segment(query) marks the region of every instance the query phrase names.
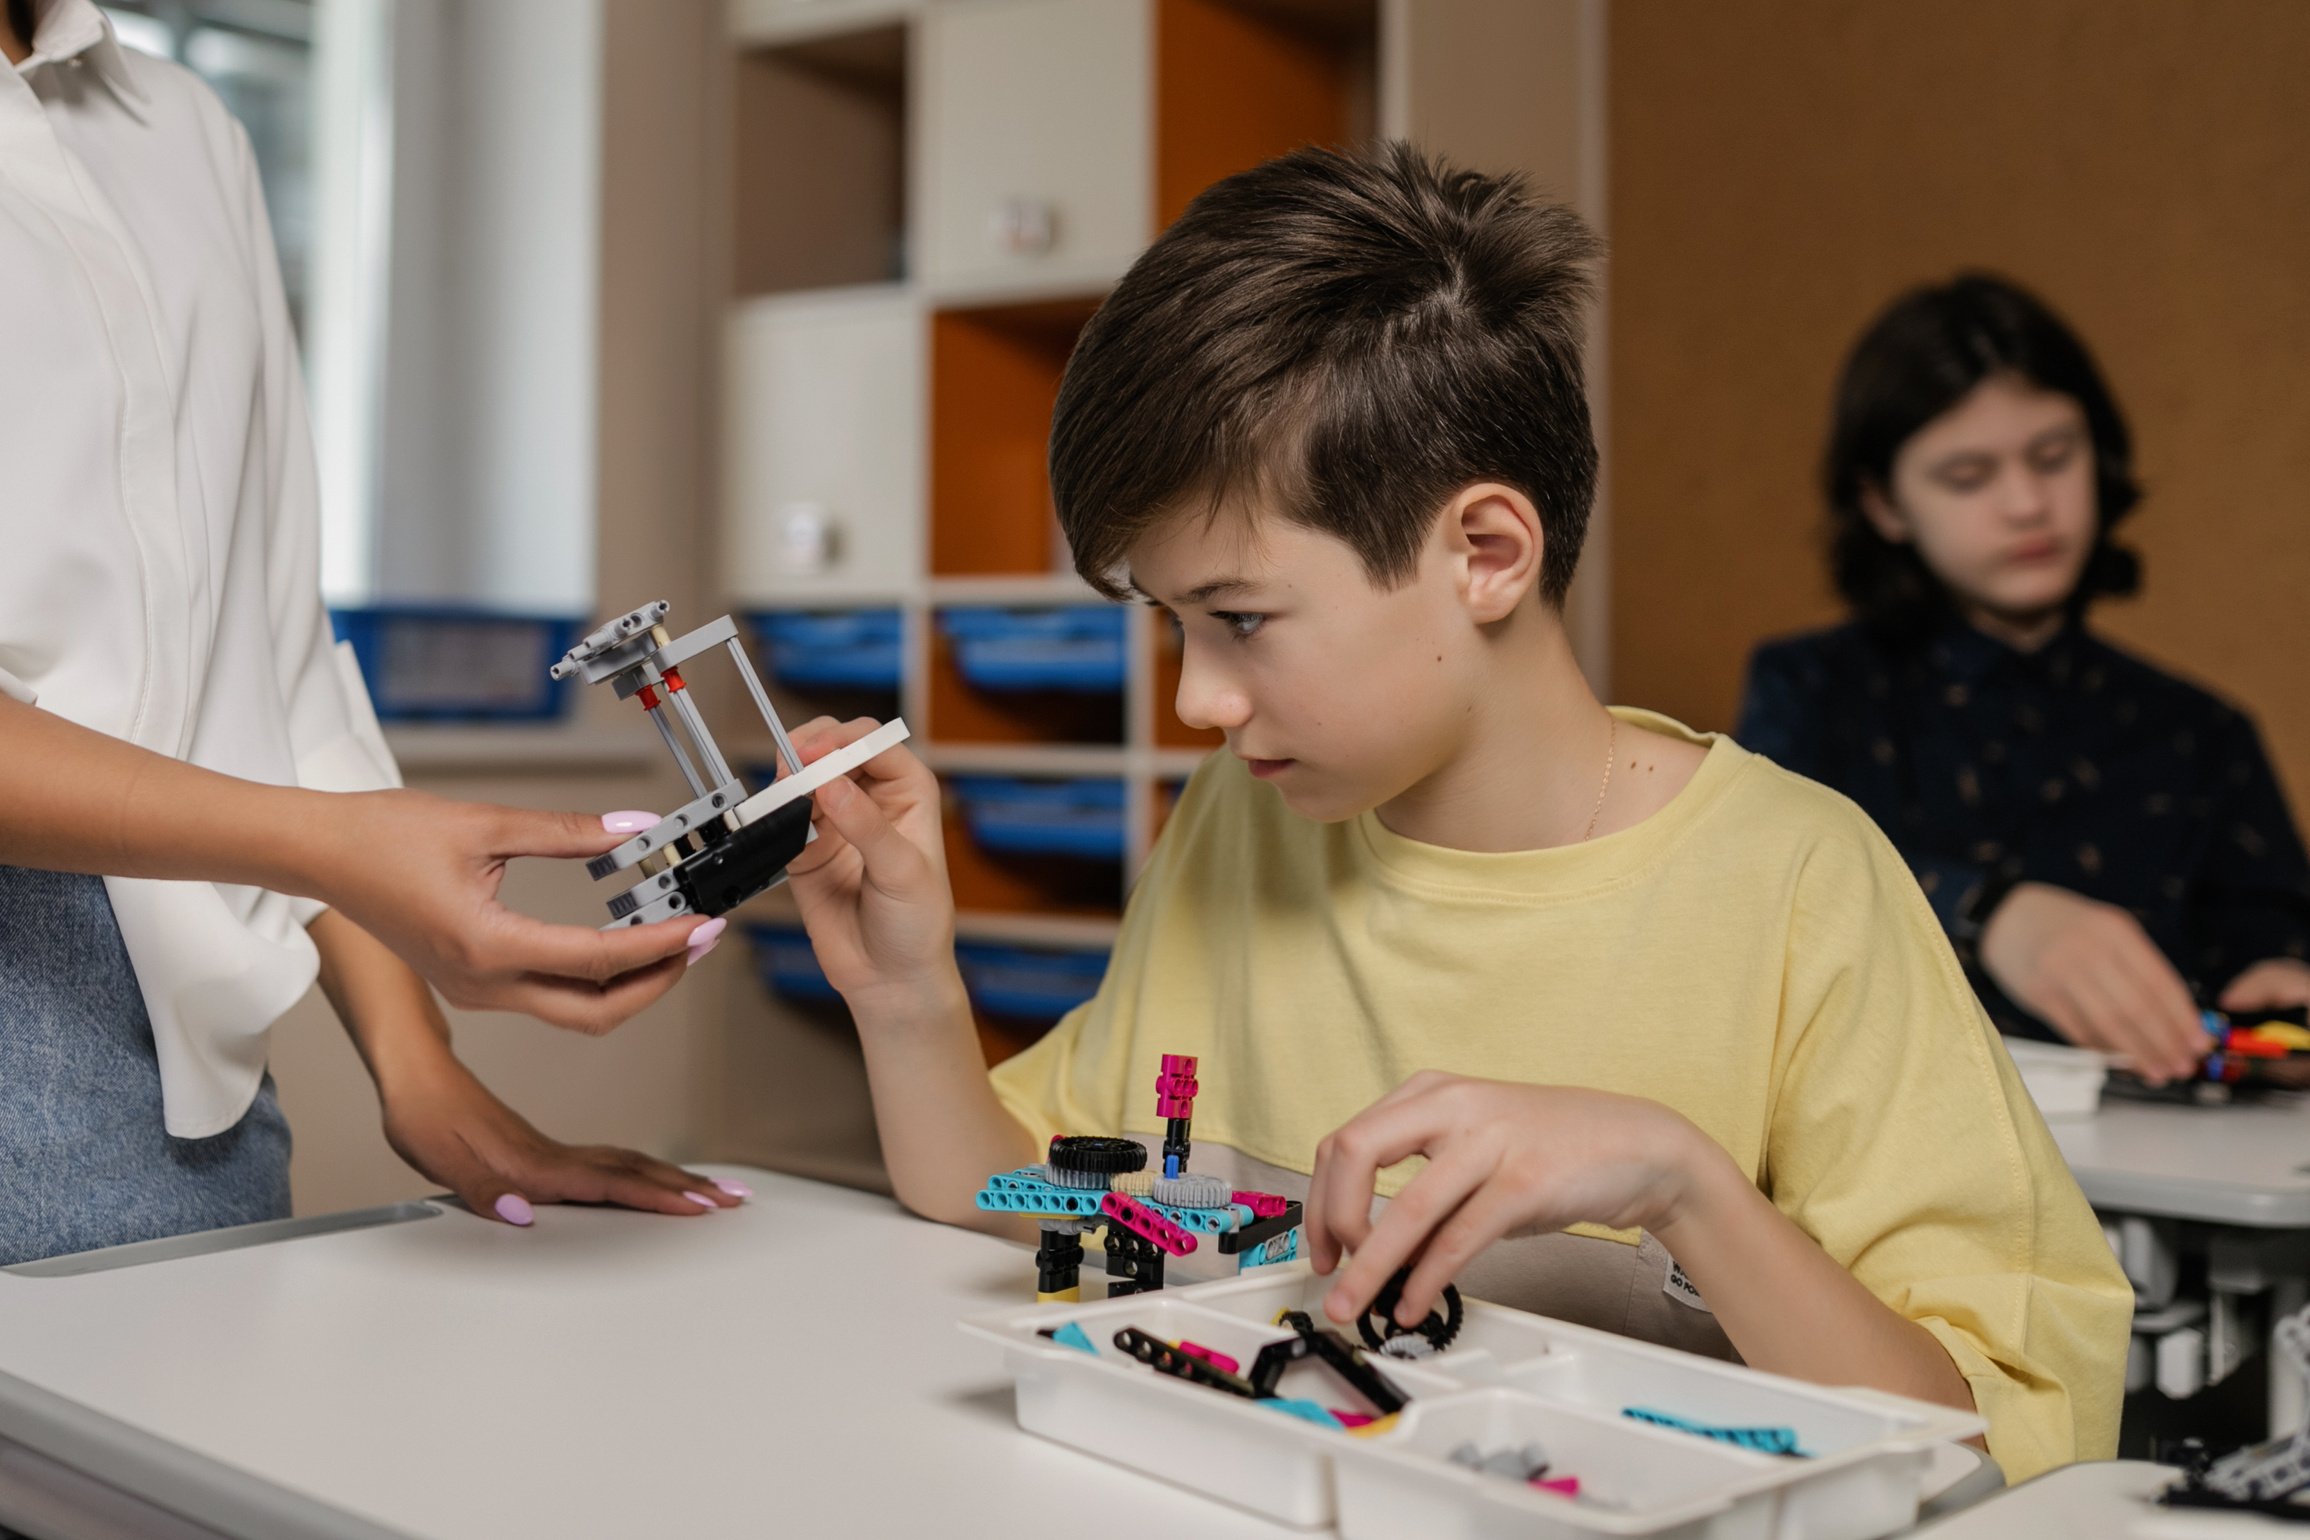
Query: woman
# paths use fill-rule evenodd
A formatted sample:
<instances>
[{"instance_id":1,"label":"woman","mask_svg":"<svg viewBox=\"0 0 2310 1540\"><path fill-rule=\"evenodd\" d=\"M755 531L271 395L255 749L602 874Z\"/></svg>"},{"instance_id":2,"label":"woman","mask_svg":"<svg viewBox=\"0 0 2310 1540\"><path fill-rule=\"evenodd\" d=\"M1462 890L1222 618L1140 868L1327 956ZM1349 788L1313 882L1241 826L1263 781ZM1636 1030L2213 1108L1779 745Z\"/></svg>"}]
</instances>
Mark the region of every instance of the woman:
<instances>
[{"instance_id":1,"label":"woman","mask_svg":"<svg viewBox=\"0 0 2310 1540\"><path fill-rule=\"evenodd\" d=\"M377 1080L393 1147L484 1215L527 1224L531 1200L590 1199L696 1214L725 1202L703 1178L626 1151L565 1148L533 1131L457 1064L427 977L458 1003L528 1011L565 1026L603 1032L669 988L713 933L693 920L605 935L523 919L495 902L504 863L514 855L592 856L624 836L606 820L446 802L403 793L350 659L333 644L318 593L314 469L290 328L248 139L187 71L120 48L91 0L7 0L0 18L0 614L0 1263L287 1214L288 1137L265 1070L266 1029L319 976Z\"/></svg>"},{"instance_id":2,"label":"woman","mask_svg":"<svg viewBox=\"0 0 2310 1540\"><path fill-rule=\"evenodd\" d=\"M1855 617L1846 626L1761 646L1751 662L1738 736L1747 745L1858 800L1904 853L2001 1028L2122 1054L2152 1084L2190 1075L2206 1049L2198 1001L2244 1010L2310 1004L2310 866L2253 723L2220 698L2108 643L2086 624L2094 602L2136 590L2140 564L2112 535L2138 502L2127 427L2084 344L2038 300L1997 278L1969 276L1903 296L1866 331L1841 373L1825 466L1832 577Z\"/></svg>"}]
</instances>

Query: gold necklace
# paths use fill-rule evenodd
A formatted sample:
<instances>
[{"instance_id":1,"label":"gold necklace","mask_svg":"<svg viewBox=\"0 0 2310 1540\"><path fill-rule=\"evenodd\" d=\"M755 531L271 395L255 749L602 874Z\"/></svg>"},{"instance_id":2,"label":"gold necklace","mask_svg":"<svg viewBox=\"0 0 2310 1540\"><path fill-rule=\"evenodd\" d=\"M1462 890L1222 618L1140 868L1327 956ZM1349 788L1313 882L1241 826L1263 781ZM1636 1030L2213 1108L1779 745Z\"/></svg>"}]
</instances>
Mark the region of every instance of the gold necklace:
<instances>
[{"instance_id":1,"label":"gold necklace","mask_svg":"<svg viewBox=\"0 0 2310 1540\"><path fill-rule=\"evenodd\" d=\"M1583 836L1583 843L1593 837L1608 792L1616 757L1617 718L1609 718L1607 758L1597 800Z\"/></svg>"}]
</instances>

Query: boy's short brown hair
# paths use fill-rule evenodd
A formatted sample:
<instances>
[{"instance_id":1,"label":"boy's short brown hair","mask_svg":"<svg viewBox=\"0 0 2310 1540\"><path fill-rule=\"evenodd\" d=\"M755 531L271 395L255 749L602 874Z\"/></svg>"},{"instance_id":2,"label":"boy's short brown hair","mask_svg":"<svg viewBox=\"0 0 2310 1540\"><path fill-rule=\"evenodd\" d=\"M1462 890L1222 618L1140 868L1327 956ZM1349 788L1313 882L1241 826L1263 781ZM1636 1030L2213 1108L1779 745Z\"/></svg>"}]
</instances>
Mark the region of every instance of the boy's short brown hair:
<instances>
[{"instance_id":1,"label":"boy's short brown hair","mask_svg":"<svg viewBox=\"0 0 2310 1540\"><path fill-rule=\"evenodd\" d=\"M1066 370L1053 419L1049 473L1057 511L1080 574L1110 597L1126 596L1119 570L1132 544L1173 515L1245 497L1351 545L1376 584L1393 587L1411 574L1437 511L1465 485L1494 480L1524 491L1539 509L1545 545L1540 591L1559 605L1573 577L1593 498L1597 460L1584 391L1581 334L1599 242L1569 208L1527 198L1518 179L1451 169L1396 141L1367 157L1304 149L1214 184L1139 258L1084 329Z\"/></svg>"}]
</instances>

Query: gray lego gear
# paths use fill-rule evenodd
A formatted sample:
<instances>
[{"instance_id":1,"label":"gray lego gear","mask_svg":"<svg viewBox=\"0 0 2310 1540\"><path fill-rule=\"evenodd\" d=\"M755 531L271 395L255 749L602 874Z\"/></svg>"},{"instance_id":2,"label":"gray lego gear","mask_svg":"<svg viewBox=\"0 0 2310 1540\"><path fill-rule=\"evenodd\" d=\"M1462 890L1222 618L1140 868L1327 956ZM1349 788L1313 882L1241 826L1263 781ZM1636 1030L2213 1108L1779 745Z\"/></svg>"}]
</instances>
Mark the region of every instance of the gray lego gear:
<instances>
[{"instance_id":1,"label":"gray lego gear","mask_svg":"<svg viewBox=\"0 0 2310 1540\"><path fill-rule=\"evenodd\" d=\"M1109 1179L1109 1190L1141 1199L1153 1198L1155 1186L1159 1178L1156 1172L1143 1170L1116 1174Z\"/></svg>"},{"instance_id":2,"label":"gray lego gear","mask_svg":"<svg viewBox=\"0 0 2310 1540\"><path fill-rule=\"evenodd\" d=\"M1157 1177L1152 1183L1151 1194L1153 1201L1173 1207L1192 1209L1209 1209L1224 1208L1230 1203L1232 1190L1226 1182L1215 1176L1197 1173L1190 1173L1170 1178Z\"/></svg>"}]
</instances>

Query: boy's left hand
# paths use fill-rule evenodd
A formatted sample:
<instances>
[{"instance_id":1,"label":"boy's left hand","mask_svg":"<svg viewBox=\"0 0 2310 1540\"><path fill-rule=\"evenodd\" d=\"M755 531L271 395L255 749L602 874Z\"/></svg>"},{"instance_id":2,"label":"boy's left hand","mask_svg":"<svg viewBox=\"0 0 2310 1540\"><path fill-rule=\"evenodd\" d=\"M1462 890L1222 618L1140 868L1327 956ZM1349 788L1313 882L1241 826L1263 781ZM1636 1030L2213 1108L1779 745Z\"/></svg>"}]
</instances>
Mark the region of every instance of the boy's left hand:
<instances>
[{"instance_id":1,"label":"boy's left hand","mask_svg":"<svg viewBox=\"0 0 2310 1540\"><path fill-rule=\"evenodd\" d=\"M1423 1070L1319 1143L1304 1218L1314 1266L1326 1275L1352 1253L1324 1306L1334 1321L1356 1320L1393 1274L1416 1262L1396 1312L1408 1326L1424 1318L1460 1269L1488 1245L1511 1234L1550 1231L1583 1222L1659 1232L1675 1219L1705 1161L1730 1159L1689 1120L1660 1103L1593 1090L1501 1082ZM1416 1154L1429 1162L1389 1203L1375 1224L1370 1217L1377 1172Z\"/></svg>"},{"instance_id":2,"label":"boy's left hand","mask_svg":"<svg viewBox=\"0 0 2310 1540\"><path fill-rule=\"evenodd\" d=\"M384 1099L384 1132L395 1153L422 1174L456 1194L475 1214L522 1226L531 1222L533 1204L567 1201L615 1205L670 1214L695 1215L737 1204L749 1195L739 1183L724 1188L716 1180L635 1151L607 1146L568 1146L543 1135L487 1089L463 1066L445 1055L416 1083L403 1083Z\"/></svg>"}]
</instances>

